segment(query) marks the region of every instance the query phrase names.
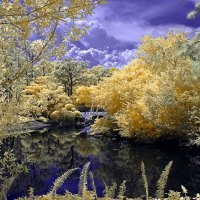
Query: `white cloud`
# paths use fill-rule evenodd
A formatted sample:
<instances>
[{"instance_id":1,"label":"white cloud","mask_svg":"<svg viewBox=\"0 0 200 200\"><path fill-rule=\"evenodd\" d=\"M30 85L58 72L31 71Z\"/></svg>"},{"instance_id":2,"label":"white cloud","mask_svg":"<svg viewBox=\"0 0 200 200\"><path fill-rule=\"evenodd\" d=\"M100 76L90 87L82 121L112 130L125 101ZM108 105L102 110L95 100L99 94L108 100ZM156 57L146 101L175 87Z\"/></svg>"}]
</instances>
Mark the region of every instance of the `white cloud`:
<instances>
[{"instance_id":1,"label":"white cloud","mask_svg":"<svg viewBox=\"0 0 200 200\"><path fill-rule=\"evenodd\" d=\"M67 52L66 57L70 57L78 60L82 60L89 61L90 65L92 66L97 65L101 65L109 68L110 67L121 67L129 63L134 57L135 50L131 50L127 49L123 51L120 51L114 50L110 52L107 50L101 50L93 48L90 48L86 50L83 50L79 48L73 44L72 46L71 44L71 49Z\"/></svg>"},{"instance_id":2,"label":"white cloud","mask_svg":"<svg viewBox=\"0 0 200 200\"><path fill-rule=\"evenodd\" d=\"M195 27L191 23L187 21L186 17L188 10L188 6L191 6L191 2L197 2L200 0L166 0L148 1L140 0L136 1L130 0L115 0L108 2L108 5L100 7L95 10L95 14L88 20L96 20L101 23L101 27L105 30L107 34L119 40L123 41L141 43L141 38L145 35L160 36L164 35L172 29L179 29L180 25L183 25L184 28L190 31L193 29L188 26ZM173 19L177 16L177 20ZM186 23L188 27L184 26Z\"/></svg>"},{"instance_id":3,"label":"white cloud","mask_svg":"<svg viewBox=\"0 0 200 200\"><path fill-rule=\"evenodd\" d=\"M166 33L172 30L176 30L185 32L185 31L190 33L191 32L193 31L191 27L183 26L185 25L159 25L155 27L148 24L147 22L143 21L124 22L120 21L115 21L108 24L107 23L106 29L108 33L109 34L113 36L117 39L126 41L139 43L144 35L150 35L154 37L162 36L166 35Z\"/></svg>"}]
</instances>

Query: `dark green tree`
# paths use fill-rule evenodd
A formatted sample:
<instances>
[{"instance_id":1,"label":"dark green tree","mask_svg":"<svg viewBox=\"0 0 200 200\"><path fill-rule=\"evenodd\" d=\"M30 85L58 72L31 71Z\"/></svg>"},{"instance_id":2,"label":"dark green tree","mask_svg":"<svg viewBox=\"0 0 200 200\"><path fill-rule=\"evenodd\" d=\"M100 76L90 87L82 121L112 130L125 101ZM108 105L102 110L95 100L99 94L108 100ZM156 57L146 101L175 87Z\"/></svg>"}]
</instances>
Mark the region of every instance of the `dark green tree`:
<instances>
[{"instance_id":1,"label":"dark green tree","mask_svg":"<svg viewBox=\"0 0 200 200\"><path fill-rule=\"evenodd\" d=\"M76 85L80 84L82 79L83 79L83 74L86 70L87 64L86 62L82 62L74 60L70 58L64 60L56 63L55 76L56 77L58 81L62 83L65 89L65 91L70 97L73 93L73 90Z\"/></svg>"}]
</instances>

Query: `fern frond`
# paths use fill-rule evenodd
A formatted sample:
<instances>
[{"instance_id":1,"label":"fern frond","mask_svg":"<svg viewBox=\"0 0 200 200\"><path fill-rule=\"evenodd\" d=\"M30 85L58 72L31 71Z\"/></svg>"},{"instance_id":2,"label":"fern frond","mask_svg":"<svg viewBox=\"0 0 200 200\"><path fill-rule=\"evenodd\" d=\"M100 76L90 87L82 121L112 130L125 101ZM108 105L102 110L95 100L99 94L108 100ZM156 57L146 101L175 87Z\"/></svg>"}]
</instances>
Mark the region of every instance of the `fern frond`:
<instances>
[{"instance_id":1,"label":"fern frond","mask_svg":"<svg viewBox=\"0 0 200 200\"><path fill-rule=\"evenodd\" d=\"M90 164L90 162L86 163L83 167L83 168L81 172L79 186L79 195L85 196L84 195L87 190L87 181L88 171Z\"/></svg>"},{"instance_id":2,"label":"fern frond","mask_svg":"<svg viewBox=\"0 0 200 200\"><path fill-rule=\"evenodd\" d=\"M6 179L5 179L1 187L0 194L0 199L3 200L7 200L7 196L6 198L9 189L10 189L11 186L16 177L14 176Z\"/></svg>"},{"instance_id":3,"label":"fern frond","mask_svg":"<svg viewBox=\"0 0 200 200\"><path fill-rule=\"evenodd\" d=\"M33 200L34 196L34 188L30 187L28 191L29 195L29 198L32 198Z\"/></svg>"},{"instance_id":4,"label":"fern frond","mask_svg":"<svg viewBox=\"0 0 200 200\"><path fill-rule=\"evenodd\" d=\"M182 185L181 186L182 191L184 194L186 198L188 192L186 188Z\"/></svg>"},{"instance_id":5,"label":"fern frond","mask_svg":"<svg viewBox=\"0 0 200 200\"><path fill-rule=\"evenodd\" d=\"M71 199L69 198L73 195L70 191L66 190L65 193L65 195L63 195L67 198L65 199Z\"/></svg>"},{"instance_id":6,"label":"fern frond","mask_svg":"<svg viewBox=\"0 0 200 200\"><path fill-rule=\"evenodd\" d=\"M166 166L160 176L160 177L157 182L157 185L156 198L163 199L164 197L164 192L167 182L168 178L171 168L171 167L173 163L173 161L170 161Z\"/></svg>"},{"instance_id":7,"label":"fern frond","mask_svg":"<svg viewBox=\"0 0 200 200\"><path fill-rule=\"evenodd\" d=\"M118 198L120 200L122 200L126 197L124 196L126 189L126 185L125 184L126 182L125 179L119 187L119 191Z\"/></svg>"},{"instance_id":8,"label":"fern frond","mask_svg":"<svg viewBox=\"0 0 200 200\"><path fill-rule=\"evenodd\" d=\"M96 186L94 181L94 177L92 172L89 173L91 179L92 187L93 190L95 195L95 198L97 198Z\"/></svg>"},{"instance_id":9,"label":"fern frond","mask_svg":"<svg viewBox=\"0 0 200 200\"><path fill-rule=\"evenodd\" d=\"M141 168L142 176L144 184L145 191L146 195L146 200L148 200L149 196L149 188L147 179L145 167L144 162L141 162Z\"/></svg>"},{"instance_id":10,"label":"fern frond","mask_svg":"<svg viewBox=\"0 0 200 200\"><path fill-rule=\"evenodd\" d=\"M70 175L74 172L80 168L73 168L75 169L70 169L66 171L63 175L56 179L55 182L54 182L52 187L49 193L51 195L57 194L56 193L56 192L58 189Z\"/></svg>"},{"instance_id":11,"label":"fern frond","mask_svg":"<svg viewBox=\"0 0 200 200\"><path fill-rule=\"evenodd\" d=\"M167 193L167 199L170 200L180 200L182 199L187 200L183 198L181 196L181 192L177 192L172 190L168 190L170 191ZM188 200L190 199L186 199Z\"/></svg>"},{"instance_id":12,"label":"fern frond","mask_svg":"<svg viewBox=\"0 0 200 200\"><path fill-rule=\"evenodd\" d=\"M105 188L105 197L108 198L115 198L116 191L117 187L117 183L115 182L113 182L111 186L107 186L104 182Z\"/></svg>"}]
</instances>

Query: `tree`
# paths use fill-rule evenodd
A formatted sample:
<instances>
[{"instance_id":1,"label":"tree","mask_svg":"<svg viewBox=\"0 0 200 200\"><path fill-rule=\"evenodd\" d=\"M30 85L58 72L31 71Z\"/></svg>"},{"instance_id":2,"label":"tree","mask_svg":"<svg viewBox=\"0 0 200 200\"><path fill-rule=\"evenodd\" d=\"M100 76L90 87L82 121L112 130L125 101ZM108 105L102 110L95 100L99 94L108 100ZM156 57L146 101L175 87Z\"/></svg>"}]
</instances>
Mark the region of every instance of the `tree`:
<instances>
[{"instance_id":1,"label":"tree","mask_svg":"<svg viewBox=\"0 0 200 200\"><path fill-rule=\"evenodd\" d=\"M112 74L112 70L115 68L106 68L102 66L98 65L99 66L95 66L91 68L90 73L94 74L97 79L97 82L99 82L103 80L103 78L108 77L110 77Z\"/></svg>"},{"instance_id":2,"label":"tree","mask_svg":"<svg viewBox=\"0 0 200 200\"><path fill-rule=\"evenodd\" d=\"M87 16L92 14L95 7L99 4L106 3L102 0L95 1L91 0L68 0L70 1L63 0L55 1L51 0L41 1L32 1L28 0L22 1L9 1L5 0L0 2L0 28L1 32L0 37L0 45L4 50L8 47L13 48L13 49L17 47L23 49L26 53L27 49L25 44L25 40L30 40L31 34L35 34L39 38L43 38L40 43L40 48L37 47L37 51L33 55L29 62L25 62L21 67L9 81L10 82L4 83L10 85L17 80L26 73L27 69L37 62L41 57L41 56L46 49L51 49L56 56L55 50L58 50L57 53L62 49L62 52L64 52L67 45L71 40L78 40L82 35L86 33L87 26L79 25L81 23L76 23L76 21L84 20ZM62 38L57 31L58 25L62 23L64 25L66 34Z\"/></svg>"},{"instance_id":3,"label":"tree","mask_svg":"<svg viewBox=\"0 0 200 200\"><path fill-rule=\"evenodd\" d=\"M65 91L70 97L73 93L74 86L75 86L81 83L83 73L85 72L87 64L84 62L80 62L69 58L59 62L57 62L55 70L55 75L59 82L60 81L62 83L65 89Z\"/></svg>"},{"instance_id":4,"label":"tree","mask_svg":"<svg viewBox=\"0 0 200 200\"><path fill-rule=\"evenodd\" d=\"M50 79L52 78L45 76L47 77L39 77L35 80L36 81L29 86L27 86L23 91L24 95L23 96L23 101L25 114L30 115L34 117L38 117L42 116L51 119L55 121L60 121L73 120L75 117L80 115L80 112L78 112L70 99L64 92L63 87L59 86Z\"/></svg>"},{"instance_id":5,"label":"tree","mask_svg":"<svg viewBox=\"0 0 200 200\"><path fill-rule=\"evenodd\" d=\"M199 52L200 46L200 32L198 31L197 30L195 36L188 41L183 47L181 51L182 54L188 56L192 59L193 63L193 67L197 74L200 79L200 67L199 62L200 64L200 56ZM191 19L195 19L200 12L200 1L199 1L195 3L195 9L188 14L188 18Z\"/></svg>"},{"instance_id":6,"label":"tree","mask_svg":"<svg viewBox=\"0 0 200 200\"><path fill-rule=\"evenodd\" d=\"M17 33L15 34L12 33L15 38L19 39L23 39L29 37L31 33L37 30L38 33L42 33L47 30L49 34L45 34L47 38L51 38L55 36L55 32L59 22L65 23L69 28L71 23L77 20L83 20L89 15L91 15L96 5L101 4L106 2L99 0L98 1L88 0L73 0L67 1L63 0L55 1L51 0L41 1L32 1L28 0L22 1L9 1L5 0L1 2L0 13L1 17L0 24L1 26L5 26L8 28L12 28ZM78 26L73 26L72 30L76 31L76 36L78 31L73 28Z\"/></svg>"},{"instance_id":7,"label":"tree","mask_svg":"<svg viewBox=\"0 0 200 200\"><path fill-rule=\"evenodd\" d=\"M27 57L23 56L23 52L18 48L14 48L14 49L7 47L6 49L0 48L0 68L1 70L0 79L1 95L6 95L6 97L9 101L13 96L13 94L14 84L9 84L13 79L15 75L21 68L24 62L25 64L26 62L26 58Z\"/></svg>"},{"instance_id":8,"label":"tree","mask_svg":"<svg viewBox=\"0 0 200 200\"><path fill-rule=\"evenodd\" d=\"M48 56L44 57L44 53L43 55L43 59L34 64L32 61L37 53L41 49L42 45L42 41L40 40L36 40L32 42L26 41L24 43L24 48L22 49L18 47L14 48L12 46L0 46L0 64L1 72L0 79L1 95L6 95L8 100L11 100L13 96L15 97L19 96L21 89L24 85L28 85L33 81L34 81L37 76L42 75L48 75L47 71L51 73L53 66L52 68L53 62L48 61ZM16 76L20 76L20 80L16 79L15 81ZM23 67L25 64L27 67L25 70Z\"/></svg>"},{"instance_id":9,"label":"tree","mask_svg":"<svg viewBox=\"0 0 200 200\"><path fill-rule=\"evenodd\" d=\"M91 87L85 86L79 86L76 90L76 104L80 105L83 104L87 107L96 107L96 104L95 106L92 100L93 90L98 90L96 86L89 86Z\"/></svg>"},{"instance_id":10,"label":"tree","mask_svg":"<svg viewBox=\"0 0 200 200\"><path fill-rule=\"evenodd\" d=\"M190 58L192 62L193 69L200 80L200 50L199 52L200 48L200 32L196 32L195 36L186 42L182 47L179 52L180 55L181 53L181 55L190 57Z\"/></svg>"},{"instance_id":11,"label":"tree","mask_svg":"<svg viewBox=\"0 0 200 200\"><path fill-rule=\"evenodd\" d=\"M35 64L34 68L34 72L36 77L41 76L49 76L53 75L53 74L55 67L55 62L52 62L44 58L45 59L41 59L37 64Z\"/></svg>"},{"instance_id":12,"label":"tree","mask_svg":"<svg viewBox=\"0 0 200 200\"><path fill-rule=\"evenodd\" d=\"M46 60L46 54L51 58L51 56L58 57L62 56L65 51L67 46L70 41L79 40L82 35L85 34L88 27L75 22L77 21L84 20L88 15L92 14L97 5L104 3L104 0L99 0L95 1L91 0L57 0L59 1L49 0L33 1L29 0L19 1L20 0L12 1L4 0L0 2L0 68L1 72L0 77L0 98L4 100L0 102L2 107L4 106L3 101L6 101L7 106L11 105L15 102L14 95L19 100L21 90L23 86L31 83L37 76L34 71L34 67L42 58ZM62 24L65 34L59 34L58 26ZM6 124L4 119L0 117L0 125L2 123ZM43 75L47 73L43 70ZM40 38L40 40L34 39L36 38ZM4 117L7 113L3 113ZM12 119L6 118L10 121ZM61 35L65 35L62 38Z\"/></svg>"},{"instance_id":13,"label":"tree","mask_svg":"<svg viewBox=\"0 0 200 200\"><path fill-rule=\"evenodd\" d=\"M117 71L117 68L106 68L102 66L95 66L91 68L87 68L87 70L85 70L85 71L82 75L82 80L81 85L87 86L96 85L104 79L104 78L109 77L111 76L114 71Z\"/></svg>"},{"instance_id":14,"label":"tree","mask_svg":"<svg viewBox=\"0 0 200 200\"><path fill-rule=\"evenodd\" d=\"M175 34L168 34L164 37L153 38L149 36L144 36L142 45L141 45L137 53L137 59L133 60L129 65L114 73L112 76L105 79L90 90L90 101L97 105L105 110L113 121L113 123L117 123L118 127L122 130L121 135L126 137L157 138L173 132L184 134L185 127L189 118L189 113L193 106L200 107L200 81L197 76L192 67L191 59L187 56L180 54L180 50L187 41L185 34L173 33Z\"/></svg>"}]
</instances>

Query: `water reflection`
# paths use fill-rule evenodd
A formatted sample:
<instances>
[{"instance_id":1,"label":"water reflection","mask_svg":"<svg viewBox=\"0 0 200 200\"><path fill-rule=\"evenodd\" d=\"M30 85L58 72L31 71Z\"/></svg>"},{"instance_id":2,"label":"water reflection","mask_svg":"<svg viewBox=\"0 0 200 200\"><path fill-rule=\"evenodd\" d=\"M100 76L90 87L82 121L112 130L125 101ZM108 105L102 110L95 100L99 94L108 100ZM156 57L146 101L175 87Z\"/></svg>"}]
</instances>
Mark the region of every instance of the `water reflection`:
<instances>
[{"instance_id":1,"label":"water reflection","mask_svg":"<svg viewBox=\"0 0 200 200\"><path fill-rule=\"evenodd\" d=\"M12 199L27 194L29 187L35 188L35 194L44 194L48 192L54 180L68 169L82 166L89 161L91 162L91 169L94 174L97 186L98 194L102 194L103 183L110 186L114 180L118 185L124 180L126 180L127 192L127 196L134 197L144 194L143 184L142 182L140 168L141 161L145 162L148 180L152 196L156 190L155 185L160 174L167 163L172 160L174 161L168 184L168 189L180 190L180 185L184 185L192 194L199 192L200 178L200 156L196 153L187 152L182 149L163 149L153 146L134 144L134 142L125 140L117 141L112 138L100 137L86 137L80 136L78 131L73 130L55 130L42 133L35 133L29 136L17 138L8 145L3 147L4 151L8 148L14 148L16 155L19 160L26 160L29 164L29 174L21 174L15 181L10 190L8 199ZM79 173L77 171L59 190L62 195L67 189L73 192L78 192Z\"/></svg>"}]
</instances>

